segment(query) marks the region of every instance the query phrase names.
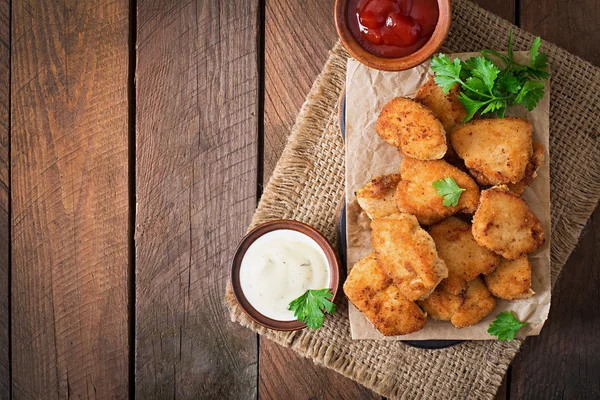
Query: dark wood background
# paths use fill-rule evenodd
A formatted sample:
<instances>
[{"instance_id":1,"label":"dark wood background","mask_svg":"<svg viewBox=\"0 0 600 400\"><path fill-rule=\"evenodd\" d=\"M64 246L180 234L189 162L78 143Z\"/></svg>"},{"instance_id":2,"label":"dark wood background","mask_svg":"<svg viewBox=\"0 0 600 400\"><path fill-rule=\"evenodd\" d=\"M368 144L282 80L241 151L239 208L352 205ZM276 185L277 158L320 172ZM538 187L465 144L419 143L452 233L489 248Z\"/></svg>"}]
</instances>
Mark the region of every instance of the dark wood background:
<instances>
[{"instance_id":1,"label":"dark wood background","mask_svg":"<svg viewBox=\"0 0 600 400\"><path fill-rule=\"evenodd\" d=\"M30 399L79 398L172 398L375 399L379 396L336 373L323 368L230 322L222 300L232 253L249 222L263 187L270 177L298 111L337 38L332 21L333 0L162 1L158 0L44 0L14 1L0 0L0 398ZM528 339L509 371L497 398L600 399L600 211L596 209L554 292L550 318L540 336ZM479 5L600 66L600 0L478 0Z\"/></svg>"}]
</instances>

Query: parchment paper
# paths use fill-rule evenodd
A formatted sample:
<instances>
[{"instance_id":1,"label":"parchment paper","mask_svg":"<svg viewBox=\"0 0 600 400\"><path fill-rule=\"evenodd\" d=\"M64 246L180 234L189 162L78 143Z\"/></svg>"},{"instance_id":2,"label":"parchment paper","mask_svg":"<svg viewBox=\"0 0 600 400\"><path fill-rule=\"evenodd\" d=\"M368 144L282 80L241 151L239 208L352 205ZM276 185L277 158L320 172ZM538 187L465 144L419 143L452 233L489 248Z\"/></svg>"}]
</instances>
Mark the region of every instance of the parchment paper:
<instances>
[{"instance_id":1,"label":"parchment paper","mask_svg":"<svg viewBox=\"0 0 600 400\"><path fill-rule=\"evenodd\" d=\"M349 271L355 263L372 250L371 243L370 220L356 203L355 192L376 175L399 172L401 156L397 150L379 138L375 130L376 120L383 106L394 97L401 96L412 98L430 73L429 62L404 72L384 72L369 68L351 58L347 65L346 89L346 166L347 234L347 267ZM545 148L545 159L532 185L525 190L523 197L542 223L546 239L544 246L528 256L532 265L532 288L536 293L532 298L513 301L497 300L497 308L479 323L471 327L456 329L450 322L429 320L423 330L407 335L391 337L385 337L378 332L363 314L350 303L349 311L352 339L412 340L442 340L446 339L485 340L496 339L487 333L487 329L498 313L507 310L513 311L519 320L529 322L517 333L519 337L538 335L548 315L551 295L550 278L550 199L549 148L549 82L546 82L545 96L531 113L521 107L510 108L506 115L526 117L534 124L534 140L542 143ZM516 61L528 64L529 52L515 52ZM457 53L448 56L466 59L479 53Z\"/></svg>"}]
</instances>

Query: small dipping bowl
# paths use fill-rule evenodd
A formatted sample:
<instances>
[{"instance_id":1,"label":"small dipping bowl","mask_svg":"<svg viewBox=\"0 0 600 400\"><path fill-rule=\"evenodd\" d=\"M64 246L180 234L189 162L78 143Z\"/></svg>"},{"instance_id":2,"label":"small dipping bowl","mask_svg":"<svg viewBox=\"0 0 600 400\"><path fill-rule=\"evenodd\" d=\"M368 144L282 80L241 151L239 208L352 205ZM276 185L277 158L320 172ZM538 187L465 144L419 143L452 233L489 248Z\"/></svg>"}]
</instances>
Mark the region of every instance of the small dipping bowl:
<instances>
[{"instance_id":1,"label":"small dipping bowl","mask_svg":"<svg viewBox=\"0 0 600 400\"><path fill-rule=\"evenodd\" d=\"M242 310L255 322L267 328L282 331L288 331L299 330L305 328L306 324L297 320L286 321L269 318L258 311L245 296L240 278L243 259L251 245L258 239L267 233L279 230L294 231L299 233L311 240L323 251L326 260L329 273L329 288L333 296L330 300L334 300L338 290L340 265L337 254L323 235L315 229L308 225L294 220L274 220L262 224L256 227L247 234L241 241L235 253L232 264L231 277L231 282L233 293Z\"/></svg>"},{"instance_id":2,"label":"small dipping bowl","mask_svg":"<svg viewBox=\"0 0 600 400\"><path fill-rule=\"evenodd\" d=\"M451 22L451 0L437 0L439 13L437 25L428 41L420 48L414 52L403 57L395 58L390 58L378 56L371 53L363 47L354 36L350 28L348 18L348 7L351 0L335 0L334 15L336 29L339 37L342 43L346 49L355 59L371 68L386 71L400 71L412 68L422 63L430 58L442 45L448 34Z\"/></svg>"}]
</instances>

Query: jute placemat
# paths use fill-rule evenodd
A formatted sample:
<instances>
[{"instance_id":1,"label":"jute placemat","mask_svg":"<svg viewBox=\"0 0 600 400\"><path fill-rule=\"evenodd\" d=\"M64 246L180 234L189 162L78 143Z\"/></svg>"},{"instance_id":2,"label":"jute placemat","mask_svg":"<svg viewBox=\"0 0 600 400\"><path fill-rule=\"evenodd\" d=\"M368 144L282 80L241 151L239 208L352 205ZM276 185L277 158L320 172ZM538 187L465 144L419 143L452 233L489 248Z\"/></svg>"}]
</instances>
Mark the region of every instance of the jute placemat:
<instances>
[{"instance_id":1,"label":"jute placemat","mask_svg":"<svg viewBox=\"0 0 600 400\"><path fill-rule=\"evenodd\" d=\"M466 342L443 350L421 350L396 342L351 340L348 320L347 301L342 294L337 297L338 313L327 318L325 326L319 330L282 333L267 330L252 322L240 311L228 287L226 297L232 319L262 335L354 380L382 395L394 398L493 398L510 363L522 344L522 339L508 343L492 341ZM553 285L567 259L574 248L583 227L600 198L600 69L581 59L553 45L545 43L542 48L549 56L551 67L551 122L552 248L552 279ZM303 221L317 228L334 244L336 237L336 209L344 193L344 151L337 118L337 99L344 84L347 53L338 43L332 50L330 56L300 112L285 149L265 190L250 227L269 220L281 218ZM516 49L523 50L532 42L534 36L465 0L455 0L453 4L453 23L445 48L453 52L465 52L484 48L505 49L509 28L515 28L514 42Z\"/></svg>"}]
</instances>

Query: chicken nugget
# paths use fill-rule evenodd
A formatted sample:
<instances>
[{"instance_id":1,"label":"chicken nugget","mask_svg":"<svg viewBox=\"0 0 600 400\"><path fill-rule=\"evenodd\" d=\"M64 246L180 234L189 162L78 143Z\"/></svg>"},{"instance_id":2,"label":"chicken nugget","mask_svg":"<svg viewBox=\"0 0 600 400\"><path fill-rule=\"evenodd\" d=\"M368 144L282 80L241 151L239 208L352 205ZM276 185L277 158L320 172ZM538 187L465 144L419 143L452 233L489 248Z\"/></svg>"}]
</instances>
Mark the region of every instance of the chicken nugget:
<instances>
[{"instance_id":1,"label":"chicken nugget","mask_svg":"<svg viewBox=\"0 0 600 400\"><path fill-rule=\"evenodd\" d=\"M393 99L384 106L378 118L376 125L376 131L383 140L396 147L404 154L410 157L426 160L441 159L447 151L446 134L442 124L435 116L433 112L421 104L407 98L398 97Z\"/></svg>"},{"instance_id":2,"label":"chicken nugget","mask_svg":"<svg viewBox=\"0 0 600 400\"><path fill-rule=\"evenodd\" d=\"M479 196L479 188L473 179L466 173L442 160L422 161L406 157L402 159L400 172L402 179L396 190L396 204L399 211L415 215L421 224L430 225L458 212L473 213L477 207ZM433 185L434 182L448 177L453 178L458 186L466 190L461 193L457 206L443 206L443 196L439 195Z\"/></svg>"},{"instance_id":3,"label":"chicken nugget","mask_svg":"<svg viewBox=\"0 0 600 400\"><path fill-rule=\"evenodd\" d=\"M536 293L531 289L531 264L526 256L513 260L502 259L495 271L484 277L485 282L488 289L493 295L499 298L509 300L524 299L532 296Z\"/></svg>"},{"instance_id":4,"label":"chicken nugget","mask_svg":"<svg viewBox=\"0 0 600 400\"><path fill-rule=\"evenodd\" d=\"M468 282L468 288L465 294L465 300L451 318L451 322L455 327L460 328L471 326L479 322L486 316L492 312L496 305L496 302L494 298L490 293L480 277Z\"/></svg>"},{"instance_id":5,"label":"chicken nugget","mask_svg":"<svg viewBox=\"0 0 600 400\"><path fill-rule=\"evenodd\" d=\"M541 143L535 142L533 144L533 153L528 164L526 168L524 177L520 181L515 184L510 183L506 185L512 192L518 195L522 195L526 187L530 185L537 176L537 172L539 168L540 168L544 161L544 147Z\"/></svg>"},{"instance_id":6,"label":"chicken nugget","mask_svg":"<svg viewBox=\"0 0 600 400\"><path fill-rule=\"evenodd\" d=\"M448 277L439 284L441 288L455 295L462 293L467 289L467 283L481 274L488 274L494 270L502 257L476 243L471 231L471 224L454 217L451 217L430 227L429 233L435 242L439 257L444 260L448 269Z\"/></svg>"},{"instance_id":7,"label":"chicken nugget","mask_svg":"<svg viewBox=\"0 0 600 400\"><path fill-rule=\"evenodd\" d=\"M542 225L536 216L521 197L509 191L505 184L482 191L479 206L473 218L472 231L474 237L478 244L508 259L513 260L521 257L530 252L535 250L544 244L544 233Z\"/></svg>"},{"instance_id":8,"label":"chicken nugget","mask_svg":"<svg viewBox=\"0 0 600 400\"><path fill-rule=\"evenodd\" d=\"M507 117L499 119L486 119L476 120L457 127L450 134L450 141L455 151L464 161L466 166L478 182L483 185L494 185L519 182L524 177L526 168L532 155L532 141L533 125L525 119Z\"/></svg>"},{"instance_id":9,"label":"chicken nugget","mask_svg":"<svg viewBox=\"0 0 600 400\"><path fill-rule=\"evenodd\" d=\"M391 278L404 296L411 301L427 297L443 278L447 278L448 270L443 260L439 258L436 250L435 243L429 234L421 228L415 216L408 214L395 214L376 219L371 222L373 247L382 270Z\"/></svg>"},{"instance_id":10,"label":"chicken nugget","mask_svg":"<svg viewBox=\"0 0 600 400\"><path fill-rule=\"evenodd\" d=\"M430 296L423 300L417 302L424 311L435 320L450 321L453 315L455 314L465 301L465 295L456 295L449 292L438 286L434 292Z\"/></svg>"},{"instance_id":11,"label":"chicken nugget","mask_svg":"<svg viewBox=\"0 0 600 400\"><path fill-rule=\"evenodd\" d=\"M398 212L394 198L397 185L400 180L400 174L388 174L375 177L371 181L356 192L357 201L361 207L371 219L383 217Z\"/></svg>"},{"instance_id":12,"label":"chicken nugget","mask_svg":"<svg viewBox=\"0 0 600 400\"><path fill-rule=\"evenodd\" d=\"M408 300L401 295L398 288L393 284L392 280L383 272L378 263L375 254L371 253L353 266L344 285L344 292L348 298L373 324L384 336L403 335L420 330L426 325L427 315L420 309L415 302Z\"/></svg>"},{"instance_id":13,"label":"chicken nugget","mask_svg":"<svg viewBox=\"0 0 600 400\"><path fill-rule=\"evenodd\" d=\"M433 76L430 76L424 85L419 88L415 96L415 100L429 108L441 122L446 132L448 133L461 123L467 117L467 112L458 97L460 91L459 84L455 84L448 93L444 93L441 88L435 82Z\"/></svg>"}]
</instances>

